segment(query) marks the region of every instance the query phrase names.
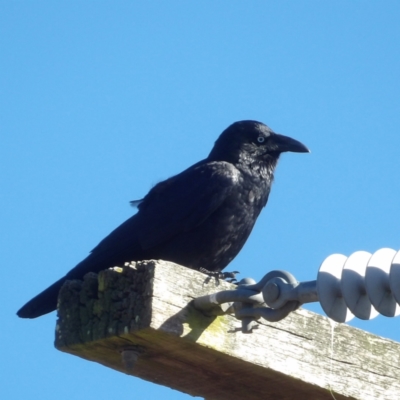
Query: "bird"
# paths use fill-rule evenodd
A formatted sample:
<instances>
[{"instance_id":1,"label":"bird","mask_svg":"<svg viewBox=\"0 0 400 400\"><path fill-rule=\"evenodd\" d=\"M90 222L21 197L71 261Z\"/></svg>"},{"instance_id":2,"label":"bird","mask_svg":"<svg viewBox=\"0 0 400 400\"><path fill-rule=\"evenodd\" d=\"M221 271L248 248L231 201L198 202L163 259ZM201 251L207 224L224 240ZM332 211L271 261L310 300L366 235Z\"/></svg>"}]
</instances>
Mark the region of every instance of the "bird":
<instances>
[{"instance_id":1,"label":"bird","mask_svg":"<svg viewBox=\"0 0 400 400\"><path fill-rule=\"evenodd\" d=\"M309 149L299 141L277 133L263 123L252 120L235 121L220 134L208 156L180 173L156 184L142 199L131 202L137 208L137 212L108 235L79 263L64 276L25 304L16 314L22 318L35 318L56 310L58 293L65 280L81 279L89 272L98 272L127 262L154 259L163 259L195 270L219 273L232 261L242 248L248 238L261 211L267 203L274 177L274 172L281 153L286 152L308 153Z\"/></svg>"}]
</instances>

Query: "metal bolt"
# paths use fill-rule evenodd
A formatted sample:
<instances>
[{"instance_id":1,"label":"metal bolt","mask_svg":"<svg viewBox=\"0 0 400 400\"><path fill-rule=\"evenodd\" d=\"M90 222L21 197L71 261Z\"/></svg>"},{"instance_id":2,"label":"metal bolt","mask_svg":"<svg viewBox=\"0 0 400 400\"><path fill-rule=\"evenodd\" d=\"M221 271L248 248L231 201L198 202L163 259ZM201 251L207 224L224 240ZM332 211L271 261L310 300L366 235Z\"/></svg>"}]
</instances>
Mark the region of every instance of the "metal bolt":
<instances>
[{"instance_id":1,"label":"metal bolt","mask_svg":"<svg viewBox=\"0 0 400 400\"><path fill-rule=\"evenodd\" d=\"M263 291L263 295L265 300L267 304L270 302L277 300L280 294L280 290L278 285L274 282L268 282L264 288Z\"/></svg>"}]
</instances>

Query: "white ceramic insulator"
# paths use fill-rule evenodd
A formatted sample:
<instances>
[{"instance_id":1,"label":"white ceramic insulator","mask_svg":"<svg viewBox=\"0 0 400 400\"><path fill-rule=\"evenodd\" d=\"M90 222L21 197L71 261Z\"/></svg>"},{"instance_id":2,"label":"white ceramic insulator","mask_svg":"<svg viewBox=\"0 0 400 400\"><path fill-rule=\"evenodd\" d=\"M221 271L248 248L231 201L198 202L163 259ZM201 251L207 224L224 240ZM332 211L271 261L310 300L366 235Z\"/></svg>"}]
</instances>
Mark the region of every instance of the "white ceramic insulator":
<instances>
[{"instance_id":1,"label":"white ceramic insulator","mask_svg":"<svg viewBox=\"0 0 400 400\"><path fill-rule=\"evenodd\" d=\"M389 277L390 287L394 297L395 297L397 303L400 304L400 251L398 251L394 257L392 261Z\"/></svg>"},{"instance_id":2,"label":"white ceramic insulator","mask_svg":"<svg viewBox=\"0 0 400 400\"><path fill-rule=\"evenodd\" d=\"M341 254L333 254L324 260L319 270L317 278L317 289L319 301L323 309L328 316L330 318L337 322L349 322L354 316L350 311L347 306L342 295L342 292L340 282L343 268L347 259L347 257Z\"/></svg>"},{"instance_id":3,"label":"white ceramic insulator","mask_svg":"<svg viewBox=\"0 0 400 400\"><path fill-rule=\"evenodd\" d=\"M369 260L366 271L365 282L367 293L376 310L381 314L388 317L398 316L400 313L400 307L397 303L390 286L390 272L394 258L396 255L396 251L388 248L383 248L375 252Z\"/></svg>"},{"instance_id":4,"label":"white ceramic insulator","mask_svg":"<svg viewBox=\"0 0 400 400\"><path fill-rule=\"evenodd\" d=\"M368 252L364 251L357 251L349 256L346 261L342 272L341 283L342 294L346 304L353 314L358 318L365 320L369 320L374 318L379 314L373 306L367 294L367 291L365 285L365 276L368 263L372 255Z\"/></svg>"},{"instance_id":5,"label":"white ceramic insulator","mask_svg":"<svg viewBox=\"0 0 400 400\"><path fill-rule=\"evenodd\" d=\"M361 319L368 320L376 317L379 313L388 317L400 316L400 252L384 247L373 254L363 251L358 251L347 257L340 254L334 254L326 258L319 269L317 280L317 290L320 303L328 317L338 322L347 322L355 316Z\"/></svg>"}]
</instances>

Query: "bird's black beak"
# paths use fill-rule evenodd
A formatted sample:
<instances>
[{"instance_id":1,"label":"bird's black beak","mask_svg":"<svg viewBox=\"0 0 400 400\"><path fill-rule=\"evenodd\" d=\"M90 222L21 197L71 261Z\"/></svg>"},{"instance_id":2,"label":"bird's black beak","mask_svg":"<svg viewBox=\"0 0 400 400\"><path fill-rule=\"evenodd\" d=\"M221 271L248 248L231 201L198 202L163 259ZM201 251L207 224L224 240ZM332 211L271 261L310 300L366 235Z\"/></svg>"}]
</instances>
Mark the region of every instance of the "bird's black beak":
<instances>
[{"instance_id":1,"label":"bird's black beak","mask_svg":"<svg viewBox=\"0 0 400 400\"><path fill-rule=\"evenodd\" d=\"M298 141L289 137L279 134L273 134L270 139L273 145L275 151L282 153L280 152L293 152L306 153L311 151L305 146L305 145Z\"/></svg>"}]
</instances>

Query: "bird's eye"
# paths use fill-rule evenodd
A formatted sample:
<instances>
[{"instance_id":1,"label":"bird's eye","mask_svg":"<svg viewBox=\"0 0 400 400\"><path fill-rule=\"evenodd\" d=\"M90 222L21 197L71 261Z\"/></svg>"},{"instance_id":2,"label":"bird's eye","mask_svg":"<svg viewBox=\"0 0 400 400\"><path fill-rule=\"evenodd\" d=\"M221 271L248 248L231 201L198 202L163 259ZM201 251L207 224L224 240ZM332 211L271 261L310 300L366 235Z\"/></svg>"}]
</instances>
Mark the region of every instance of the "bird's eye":
<instances>
[{"instance_id":1,"label":"bird's eye","mask_svg":"<svg viewBox=\"0 0 400 400\"><path fill-rule=\"evenodd\" d=\"M263 143L265 141L265 137L261 136L260 135L257 139L258 143Z\"/></svg>"}]
</instances>

